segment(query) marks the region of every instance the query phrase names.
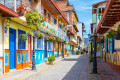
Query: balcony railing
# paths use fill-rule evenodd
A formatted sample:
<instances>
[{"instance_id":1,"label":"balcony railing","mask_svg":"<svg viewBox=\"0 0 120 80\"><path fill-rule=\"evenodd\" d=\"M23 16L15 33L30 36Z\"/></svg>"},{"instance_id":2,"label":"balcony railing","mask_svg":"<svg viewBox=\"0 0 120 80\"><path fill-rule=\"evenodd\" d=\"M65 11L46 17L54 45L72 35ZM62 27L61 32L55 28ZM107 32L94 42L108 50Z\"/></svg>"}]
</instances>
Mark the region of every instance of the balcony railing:
<instances>
[{"instance_id":1,"label":"balcony railing","mask_svg":"<svg viewBox=\"0 0 120 80\"><path fill-rule=\"evenodd\" d=\"M55 22L51 20L41 12L41 14L44 18L46 22L47 22L53 27L54 27L56 30L58 26L57 23L53 23Z\"/></svg>"},{"instance_id":2,"label":"balcony railing","mask_svg":"<svg viewBox=\"0 0 120 80\"><path fill-rule=\"evenodd\" d=\"M66 41L66 34L62 29L58 27L58 37L59 37ZM61 35L60 36L60 34L61 34Z\"/></svg>"}]
</instances>

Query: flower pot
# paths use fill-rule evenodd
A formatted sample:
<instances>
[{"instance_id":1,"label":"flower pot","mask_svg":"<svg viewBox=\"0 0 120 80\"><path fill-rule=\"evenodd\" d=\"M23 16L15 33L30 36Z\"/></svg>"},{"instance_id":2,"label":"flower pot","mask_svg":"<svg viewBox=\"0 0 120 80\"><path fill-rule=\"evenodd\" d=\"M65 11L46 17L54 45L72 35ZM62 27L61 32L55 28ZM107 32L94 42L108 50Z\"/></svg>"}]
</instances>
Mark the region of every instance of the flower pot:
<instances>
[{"instance_id":1,"label":"flower pot","mask_svg":"<svg viewBox=\"0 0 120 80\"><path fill-rule=\"evenodd\" d=\"M53 65L53 61L49 61L49 64L52 65Z\"/></svg>"},{"instance_id":2,"label":"flower pot","mask_svg":"<svg viewBox=\"0 0 120 80\"><path fill-rule=\"evenodd\" d=\"M115 34L113 37L114 39L119 40L120 40L120 34Z\"/></svg>"}]
</instances>

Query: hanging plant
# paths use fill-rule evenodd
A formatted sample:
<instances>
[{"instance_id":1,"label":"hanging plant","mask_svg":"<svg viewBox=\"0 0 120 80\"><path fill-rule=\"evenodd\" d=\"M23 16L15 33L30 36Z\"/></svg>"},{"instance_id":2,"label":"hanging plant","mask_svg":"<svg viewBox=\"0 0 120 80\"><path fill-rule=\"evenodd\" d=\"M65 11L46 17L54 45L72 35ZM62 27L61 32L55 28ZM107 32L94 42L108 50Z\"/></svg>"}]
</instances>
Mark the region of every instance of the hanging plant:
<instances>
[{"instance_id":1,"label":"hanging plant","mask_svg":"<svg viewBox=\"0 0 120 80\"><path fill-rule=\"evenodd\" d=\"M56 38L51 36L50 39L50 41L55 41L56 39Z\"/></svg>"},{"instance_id":2,"label":"hanging plant","mask_svg":"<svg viewBox=\"0 0 120 80\"><path fill-rule=\"evenodd\" d=\"M45 20L43 16L39 14L40 18L41 18L40 22L43 23Z\"/></svg>"},{"instance_id":3,"label":"hanging plant","mask_svg":"<svg viewBox=\"0 0 120 80\"><path fill-rule=\"evenodd\" d=\"M42 39L40 38L44 37L44 34L39 32L38 35L38 39Z\"/></svg>"},{"instance_id":4,"label":"hanging plant","mask_svg":"<svg viewBox=\"0 0 120 80\"><path fill-rule=\"evenodd\" d=\"M27 39L27 35L25 34L21 34L19 35L21 40L21 41L25 42Z\"/></svg>"},{"instance_id":5,"label":"hanging plant","mask_svg":"<svg viewBox=\"0 0 120 80\"><path fill-rule=\"evenodd\" d=\"M33 30L39 30L41 25L41 16L37 13L39 12L35 10L33 11L27 11L29 12L25 14L25 15L27 22L28 27Z\"/></svg>"},{"instance_id":6,"label":"hanging plant","mask_svg":"<svg viewBox=\"0 0 120 80\"><path fill-rule=\"evenodd\" d=\"M120 40L120 28L118 26L117 32L118 33L114 35L113 38L117 40Z\"/></svg>"},{"instance_id":7,"label":"hanging plant","mask_svg":"<svg viewBox=\"0 0 120 80\"><path fill-rule=\"evenodd\" d=\"M50 38L48 35L46 38L45 36L45 40L48 40L46 41L50 40Z\"/></svg>"},{"instance_id":8,"label":"hanging plant","mask_svg":"<svg viewBox=\"0 0 120 80\"><path fill-rule=\"evenodd\" d=\"M61 40L58 36L56 40L57 42L61 42Z\"/></svg>"},{"instance_id":9,"label":"hanging plant","mask_svg":"<svg viewBox=\"0 0 120 80\"><path fill-rule=\"evenodd\" d=\"M66 44L68 44L67 40L65 43Z\"/></svg>"},{"instance_id":10,"label":"hanging plant","mask_svg":"<svg viewBox=\"0 0 120 80\"><path fill-rule=\"evenodd\" d=\"M21 5L16 8L16 10L19 15L19 16L23 16L27 11L27 10L24 4Z\"/></svg>"},{"instance_id":11,"label":"hanging plant","mask_svg":"<svg viewBox=\"0 0 120 80\"><path fill-rule=\"evenodd\" d=\"M107 40L109 38L113 38L114 35L118 33L117 32L113 30L111 30L111 32L110 30L106 36Z\"/></svg>"},{"instance_id":12,"label":"hanging plant","mask_svg":"<svg viewBox=\"0 0 120 80\"><path fill-rule=\"evenodd\" d=\"M70 41L69 43L70 45L74 45L74 43Z\"/></svg>"}]
</instances>

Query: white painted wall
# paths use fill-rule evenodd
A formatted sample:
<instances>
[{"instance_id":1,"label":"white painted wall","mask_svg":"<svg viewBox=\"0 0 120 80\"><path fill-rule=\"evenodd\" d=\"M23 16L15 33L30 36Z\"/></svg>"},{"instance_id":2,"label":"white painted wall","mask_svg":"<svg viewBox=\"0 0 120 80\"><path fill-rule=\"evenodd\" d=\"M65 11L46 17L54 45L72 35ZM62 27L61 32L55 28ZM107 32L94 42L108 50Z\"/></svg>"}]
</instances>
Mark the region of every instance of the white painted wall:
<instances>
[{"instance_id":1,"label":"white painted wall","mask_svg":"<svg viewBox=\"0 0 120 80\"><path fill-rule=\"evenodd\" d=\"M82 40L83 39L82 35L83 37L82 32L82 23L78 23L77 25L79 32L78 31L77 36L80 36Z\"/></svg>"}]
</instances>

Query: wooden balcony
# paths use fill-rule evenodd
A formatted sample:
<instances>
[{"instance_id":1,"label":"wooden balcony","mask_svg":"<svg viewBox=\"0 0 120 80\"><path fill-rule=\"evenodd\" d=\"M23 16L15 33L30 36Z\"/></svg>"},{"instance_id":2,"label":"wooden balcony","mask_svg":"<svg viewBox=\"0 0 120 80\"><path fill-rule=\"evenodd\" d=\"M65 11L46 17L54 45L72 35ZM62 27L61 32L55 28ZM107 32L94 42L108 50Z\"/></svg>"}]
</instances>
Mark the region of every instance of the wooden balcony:
<instances>
[{"instance_id":1,"label":"wooden balcony","mask_svg":"<svg viewBox=\"0 0 120 80\"><path fill-rule=\"evenodd\" d=\"M67 35L75 35L75 34L72 29L72 27L69 27L67 31Z\"/></svg>"}]
</instances>

